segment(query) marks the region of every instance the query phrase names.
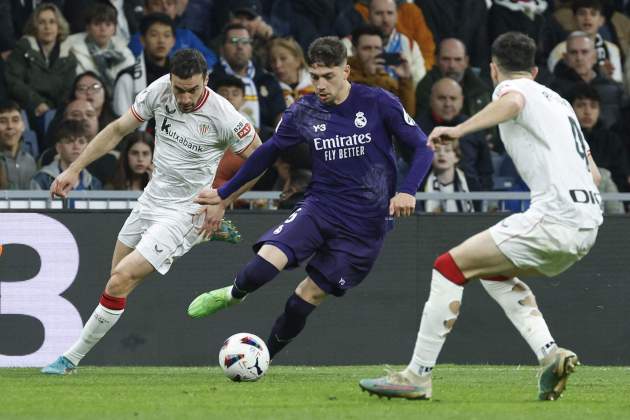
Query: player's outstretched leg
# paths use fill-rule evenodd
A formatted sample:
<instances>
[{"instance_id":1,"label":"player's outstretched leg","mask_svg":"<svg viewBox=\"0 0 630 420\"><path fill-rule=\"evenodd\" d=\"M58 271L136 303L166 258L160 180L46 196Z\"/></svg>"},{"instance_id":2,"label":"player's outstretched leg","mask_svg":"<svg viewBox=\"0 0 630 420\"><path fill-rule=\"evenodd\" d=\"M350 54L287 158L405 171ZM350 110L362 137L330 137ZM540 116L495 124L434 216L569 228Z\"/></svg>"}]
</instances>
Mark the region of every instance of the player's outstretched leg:
<instances>
[{"instance_id":1,"label":"player's outstretched leg","mask_svg":"<svg viewBox=\"0 0 630 420\"><path fill-rule=\"evenodd\" d=\"M579 364L579 360L577 356L574 352L563 348L557 347L555 352L545 357L541 362L541 370L539 374L538 383L539 394L538 396L540 400L556 400L560 398L565 389L569 375L573 373Z\"/></svg>"},{"instance_id":2,"label":"player's outstretched leg","mask_svg":"<svg viewBox=\"0 0 630 420\"><path fill-rule=\"evenodd\" d=\"M188 308L188 315L193 318L199 318L211 315L221 310L239 303L244 299L247 294L256 290L274 278L279 272L275 265L259 255L256 255L237 275L233 285L214 290L200 295L192 301Z\"/></svg>"},{"instance_id":3,"label":"player's outstretched leg","mask_svg":"<svg viewBox=\"0 0 630 420\"><path fill-rule=\"evenodd\" d=\"M432 387L431 374L447 335L451 330L458 316L463 294L463 284L467 281L449 253L445 253L436 259L432 276L431 289L428 301L425 304L413 356L411 361L407 368L400 372L393 372L384 377L373 379L362 379L359 384L363 390L376 395L391 398L424 399L430 399L432 394Z\"/></svg>"}]
</instances>

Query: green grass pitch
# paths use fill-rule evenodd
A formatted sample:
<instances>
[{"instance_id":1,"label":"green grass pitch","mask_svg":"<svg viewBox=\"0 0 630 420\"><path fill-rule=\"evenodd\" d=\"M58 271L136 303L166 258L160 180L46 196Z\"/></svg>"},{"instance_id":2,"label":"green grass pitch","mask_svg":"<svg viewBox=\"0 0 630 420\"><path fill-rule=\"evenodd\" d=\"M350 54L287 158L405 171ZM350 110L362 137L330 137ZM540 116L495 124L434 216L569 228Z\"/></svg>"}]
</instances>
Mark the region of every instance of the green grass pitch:
<instances>
[{"instance_id":1,"label":"green grass pitch","mask_svg":"<svg viewBox=\"0 0 630 420\"><path fill-rule=\"evenodd\" d=\"M383 366L308 367L272 366L266 377L255 383L234 383L226 379L218 368L140 367L81 367L78 374L62 377L44 376L35 369L0 369L0 419L295 419L506 419L510 420L567 419L610 420L630 417L630 367L595 367L581 366L571 378L563 399L555 402L540 402L536 400L536 369L532 366L469 366L439 365L434 374L434 398L430 401L416 401L379 399L360 391L357 381L364 377L380 376L383 372Z\"/></svg>"}]
</instances>

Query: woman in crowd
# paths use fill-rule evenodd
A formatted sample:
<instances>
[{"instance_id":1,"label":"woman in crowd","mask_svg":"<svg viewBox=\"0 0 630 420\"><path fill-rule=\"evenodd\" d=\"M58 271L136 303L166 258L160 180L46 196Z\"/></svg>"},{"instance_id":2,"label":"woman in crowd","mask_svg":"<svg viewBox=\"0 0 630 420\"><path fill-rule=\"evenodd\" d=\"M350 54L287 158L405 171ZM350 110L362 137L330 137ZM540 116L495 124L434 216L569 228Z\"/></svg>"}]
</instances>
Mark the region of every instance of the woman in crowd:
<instances>
[{"instance_id":1,"label":"woman in crowd","mask_svg":"<svg viewBox=\"0 0 630 420\"><path fill-rule=\"evenodd\" d=\"M301 97L315 91L309 74L307 70L303 52L301 48L297 42L291 38L275 38L269 42L269 62L272 70L279 82L282 89L287 107Z\"/></svg>"},{"instance_id":2,"label":"woman in crowd","mask_svg":"<svg viewBox=\"0 0 630 420\"><path fill-rule=\"evenodd\" d=\"M118 162L117 170L110 185L108 185L108 189L123 190L142 191L150 180L153 167L152 162L154 147L154 139L149 133L138 131L127 135L123 142L125 145Z\"/></svg>"},{"instance_id":3,"label":"woman in crowd","mask_svg":"<svg viewBox=\"0 0 630 420\"><path fill-rule=\"evenodd\" d=\"M69 32L68 24L57 7L50 3L42 3L36 8L27 21L24 31L24 35L17 43L6 64L6 76L9 93L31 116L39 117L49 110L59 107L69 91L75 76L76 59L70 51L70 47L67 39Z\"/></svg>"},{"instance_id":4,"label":"woman in crowd","mask_svg":"<svg viewBox=\"0 0 630 420\"><path fill-rule=\"evenodd\" d=\"M94 72L90 71L86 71L76 77L72 86L70 101L77 99L83 99L87 101L93 106L98 118L98 130L102 130L105 126L116 118L112 110L110 92L107 88L102 78Z\"/></svg>"}]
</instances>

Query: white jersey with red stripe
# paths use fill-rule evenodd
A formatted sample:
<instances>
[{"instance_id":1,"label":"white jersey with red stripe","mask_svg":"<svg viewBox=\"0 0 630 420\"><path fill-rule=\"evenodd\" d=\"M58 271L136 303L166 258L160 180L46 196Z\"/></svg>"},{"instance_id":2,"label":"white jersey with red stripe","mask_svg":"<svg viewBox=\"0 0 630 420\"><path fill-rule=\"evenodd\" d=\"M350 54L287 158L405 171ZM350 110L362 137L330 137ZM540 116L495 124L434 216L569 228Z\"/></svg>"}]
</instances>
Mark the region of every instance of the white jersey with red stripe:
<instances>
[{"instance_id":1,"label":"white jersey with red stripe","mask_svg":"<svg viewBox=\"0 0 630 420\"><path fill-rule=\"evenodd\" d=\"M570 104L555 92L528 78L502 81L494 90L493 101L513 90L524 96L525 104L518 116L499 125L501 138L520 175L531 191L531 210L544 214L546 219L581 228L594 228L602 223L601 197L592 177L587 158L590 154L590 149L584 138L577 118Z\"/></svg>"},{"instance_id":2,"label":"white jersey with red stripe","mask_svg":"<svg viewBox=\"0 0 630 420\"><path fill-rule=\"evenodd\" d=\"M171 210L194 212L200 207L192 201L202 188L212 184L219 162L228 146L236 153L242 152L254 139L255 131L252 126L227 100L206 87L197 105L192 112L180 112L173 94L169 74L159 78L138 94L131 108L132 113L140 122L155 118L155 149L153 158L154 168L152 177L139 200L143 203Z\"/></svg>"}]
</instances>

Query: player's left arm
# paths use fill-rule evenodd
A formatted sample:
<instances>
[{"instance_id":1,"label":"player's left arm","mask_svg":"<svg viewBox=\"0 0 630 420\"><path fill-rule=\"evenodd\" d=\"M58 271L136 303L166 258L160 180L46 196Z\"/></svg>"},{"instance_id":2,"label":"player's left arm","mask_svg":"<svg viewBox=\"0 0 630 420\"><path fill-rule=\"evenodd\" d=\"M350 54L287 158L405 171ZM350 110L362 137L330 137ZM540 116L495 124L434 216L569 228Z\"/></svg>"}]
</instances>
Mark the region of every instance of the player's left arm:
<instances>
[{"instance_id":1,"label":"player's left arm","mask_svg":"<svg viewBox=\"0 0 630 420\"><path fill-rule=\"evenodd\" d=\"M501 123L512 119L518 116L525 106L525 97L518 91L512 90L506 92L498 99L490 103L475 115L458 125L453 127L435 127L429 136L430 143L439 142L443 140L451 140L460 138L471 133L495 126Z\"/></svg>"},{"instance_id":2,"label":"player's left arm","mask_svg":"<svg viewBox=\"0 0 630 420\"><path fill-rule=\"evenodd\" d=\"M590 152L589 152L587 157L589 166L593 180L596 186L599 186L602 177L594 160L592 157Z\"/></svg>"}]
</instances>

